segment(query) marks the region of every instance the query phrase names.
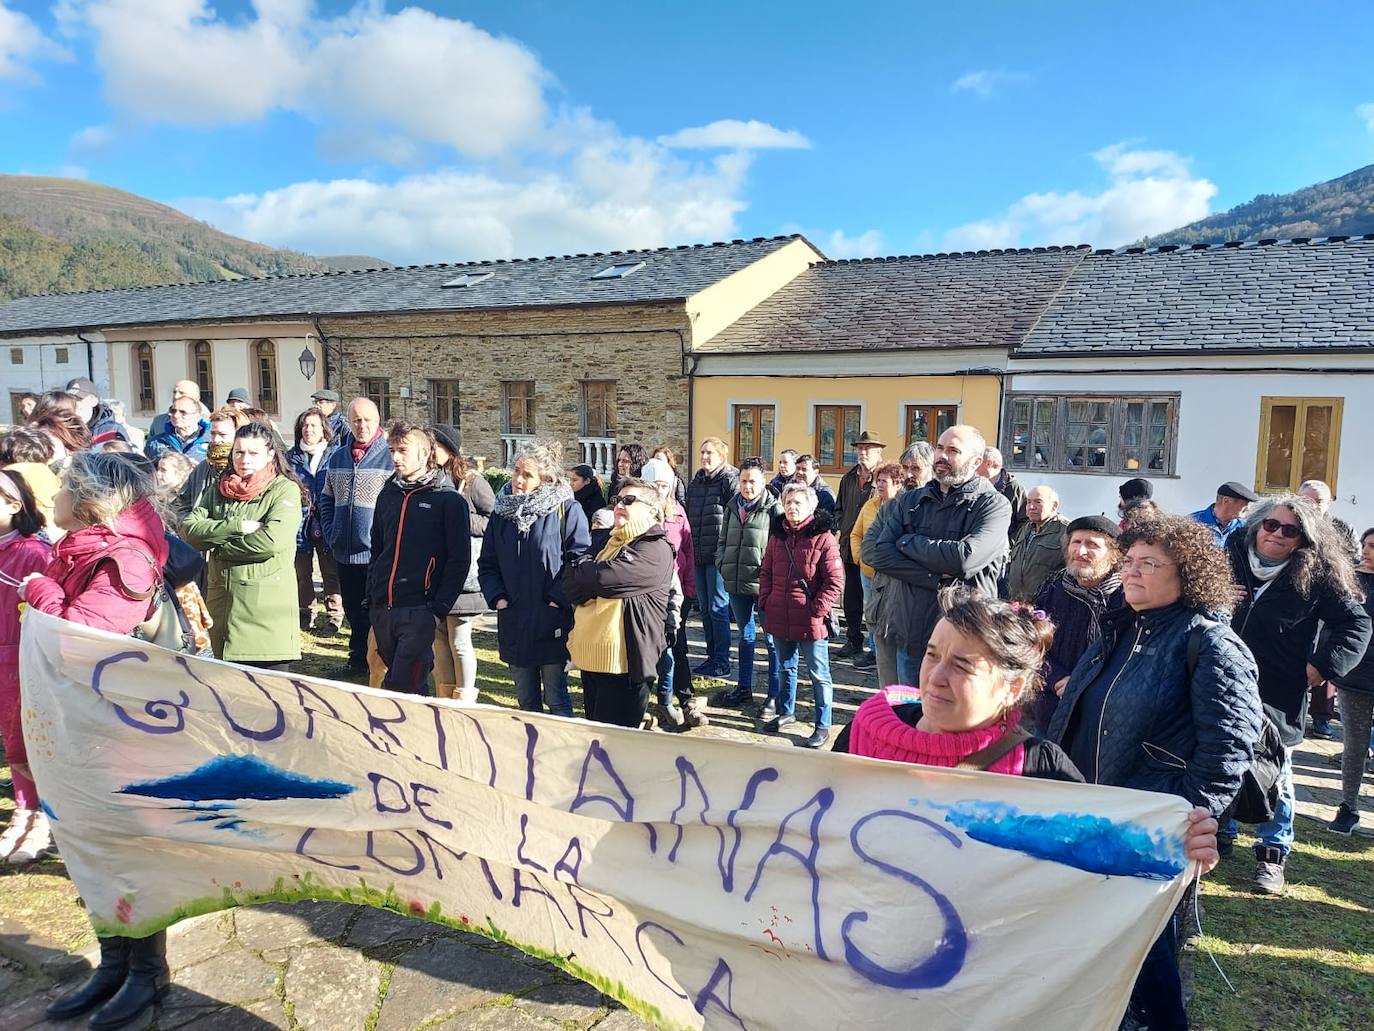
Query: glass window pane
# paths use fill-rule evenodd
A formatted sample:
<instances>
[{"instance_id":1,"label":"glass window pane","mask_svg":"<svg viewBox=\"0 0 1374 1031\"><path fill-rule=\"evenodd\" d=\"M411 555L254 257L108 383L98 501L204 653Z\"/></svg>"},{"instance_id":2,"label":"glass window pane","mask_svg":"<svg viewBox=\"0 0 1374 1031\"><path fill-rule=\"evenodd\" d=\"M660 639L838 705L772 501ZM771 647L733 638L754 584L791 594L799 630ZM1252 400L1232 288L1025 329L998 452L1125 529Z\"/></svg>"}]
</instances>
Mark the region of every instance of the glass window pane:
<instances>
[{"instance_id":1,"label":"glass window pane","mask_svg":"<svg viewBox=\"0 0 1374 1031\"><path fill-rule=\"evenodd\" d=\"M929 410L918 406L909 406L907 410L908 416L907 439L908 444L920 441L930 441Z\"/></svg>"},{"instance_id":2,"label":"glass window pane","mask_svg":"<svg viewBox=\"0 0 1374 1031\"><path fill-rule=\"evenodd\" d=\"M841 463L846 469L857 463L857 450L855 444L860 432L860 409L856 407L845 407L844 411L843 434L843 454Z\"/></svg>"},{"instance_id":3,"label":"glass window pane","mask_svg":"<svg viewBox=\"0 0 1374 1031\"><path fill-rule=\"evenodd\" d=\"M755 407L751 406L736 406L737 444L737 461L753 455L755 443L754 424Z\"/></svg>"},{"instance_id":4,"label":"glass window pane","mask_svg":"<svg viewBox=\"0 0 1374 1031\"><path fill-rule=\"evenodd\" d=\"M957 414L957 409L954 407L947 406L936 409L936 439L941 434L956 424Z\"/></svg>"},{"instance_id":5,"label":"glass window pane","mask_svg":"<svg viewBox=\"0 0 1374 1031\"><path fill-rule=\"evenodd\" d=\"M832 407L826 407L818 410L818 445L816 457L820 466L833 467L836 463L836 423L837 411Z\"/></svg>"},{"instance_id":6,"label":"glass window pane","mask_svg":"<svg viewBox=\"0 0 1374 1031\"><path fill-rule=\"evenodd\" d=\"M1107 455L1109 412L1109 402L1081 400L1070 400L1069 405L1069 419L1065 460L1067 465L1074 467L1105 468Z\"/></svg>"},{"instance_id":7,"label":"glass window pane","mask_svg":"<svg viewBox=\"0 0 1374 1031\"><path fill-rule=\"evenodd\" d=\"M1269 490L1283 490L1292 487L1293 449L1297 410L1295 405L1272 405L1270 411L1268 439L1265 443L1266 449L1264 487Z\"/></svg>"},{"instance_id":8,"label":"glass window pane","mask_svg":"<svg viewBox=\"0 0 1374 1031\"><path fill-rule=\"evenodd\" d=\"M1315 479L1328 480L1328 461L1333 412L1329 404L1310 404L1305 407L1305 415L1301 469L1301 480Z\"/></svg>"},{"instance_id":9,"label":"glass window pane","mask_svg":"<svg viewBox=\"0 0 1374 1031\"><path fill-rule=\"evenodd\" d=\"M1011 408L1011 428L1010 453L1007 459L1013 467L1026 468L1029 464L1029 457L1031 402L1027 399L1018 399L1013 401Z\"/></svg>"},{"instance_id":10,"label":"glass window pane","mask_svg":"<svg viewBox=\"0 0 1374 1031\"><path fill-rule=\"evenodd\" d=\"M757 454L766 467L772 468L773 462L775 409L771 406L761 406L758 411L758 436L759 440Z\"/></svg>"}]
</instances>

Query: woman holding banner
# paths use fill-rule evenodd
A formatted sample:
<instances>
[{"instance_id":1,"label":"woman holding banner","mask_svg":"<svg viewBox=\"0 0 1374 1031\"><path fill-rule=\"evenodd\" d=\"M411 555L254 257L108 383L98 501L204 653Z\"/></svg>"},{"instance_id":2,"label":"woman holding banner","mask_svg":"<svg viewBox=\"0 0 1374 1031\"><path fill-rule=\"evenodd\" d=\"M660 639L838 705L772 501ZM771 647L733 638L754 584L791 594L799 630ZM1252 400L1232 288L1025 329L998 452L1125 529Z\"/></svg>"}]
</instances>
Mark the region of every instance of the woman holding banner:
<instances>
[{"instance_id":1,"label":"woman holding banner","mask_svg":"<svg viewBox=\"0 0 1374 1031\"><path fill-rule=\"evenodd\" d=\"M54 548L52 561L45 572L25 578L19 594L32 608L81 624L120 634L129 634L147 618L160 592L168 550L163 523L149 498L156 496L155 469L146 459L131 454L78 452L72 456L54 503L54 519L68 532ZM94 973L80 986L49 1004L47 1016L63 1021L101 1005L89 1021L92 1028L118 1028L130 1023L167 992L171 979L166 957L166 931L144 938L100 937L100 961Z\"/></svg>"}]
</instances>

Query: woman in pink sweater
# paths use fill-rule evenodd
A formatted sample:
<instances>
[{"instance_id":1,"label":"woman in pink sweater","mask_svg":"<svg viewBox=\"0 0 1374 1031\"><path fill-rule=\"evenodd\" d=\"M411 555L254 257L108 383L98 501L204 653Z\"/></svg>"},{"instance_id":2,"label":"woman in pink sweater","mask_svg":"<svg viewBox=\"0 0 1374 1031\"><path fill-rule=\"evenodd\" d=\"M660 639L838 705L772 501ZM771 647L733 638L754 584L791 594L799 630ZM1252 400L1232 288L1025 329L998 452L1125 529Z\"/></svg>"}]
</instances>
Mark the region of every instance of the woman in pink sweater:
<instances>
[{"instance_id":1,"label":"woman in pink sweater","mask_svg":"<svg viewBox=\"0 0 1374 1031\"><path fill-rule=\"evenodd\" d=\"M52 546L40 534L45 521L26 479L14 471L0 470L0 734L11 773L16 807L6 831L0 836L0 862L14 865L32 862L56 853L47 819L41 810L38 793L30 774L22 732L19 669L20 625L18 587L26 577L47 567Z\"/></svg>"}]
</instances>

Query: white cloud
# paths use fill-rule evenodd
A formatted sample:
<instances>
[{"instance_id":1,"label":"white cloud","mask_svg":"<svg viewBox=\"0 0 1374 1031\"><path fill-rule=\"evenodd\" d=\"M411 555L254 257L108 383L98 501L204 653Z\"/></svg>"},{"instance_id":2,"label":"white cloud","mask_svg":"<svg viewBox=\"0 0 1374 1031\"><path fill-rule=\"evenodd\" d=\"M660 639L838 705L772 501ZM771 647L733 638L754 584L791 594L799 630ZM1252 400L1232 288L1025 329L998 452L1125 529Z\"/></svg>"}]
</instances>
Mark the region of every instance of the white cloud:
<instances>
[{"instance_id":1,"label":"white cloud","mask_svg":"<svg viewBox=\"0 0 1374 1031\"><path fill-rule=\"evenodd\" d=\"M883 253L886 249L885 235L879 229L870 229L854 236L849 236L841 230L835 230L826 235L811 237L823 253L833 259L874 257Z\"/></svg>"},{"instance_id":2,"label":"white cloud","mask_svg":"<svg viewBox=\"0 0 1374 1031\"><path fill-rule=\"evenodd\" d=\"M379 130L449 147L464 156L482 158L499 155L539 134L545 115L543 88L546 76L536 57L519 43L491 35L469 23L412 7L390 14L379 3L363 4L336 18L317 17L309 0L253 0L255 17L232 21L220 18L205 0L66 0L61 19L69 31L91 33L109 98L122 111L143 119L197 127L252 122L279 110L294 111L373 139Z\"/></svg>"},{"instance_id":3,"label":"white cloud","mask_svg":"<svg viewBox=\"0 0 1374 1031\"><path fill-rule=\"evenodd\" d=\"M68 154L75 158L87 158L105 156L114 146L117 139L115 132L110 126L97 126L85 127L73 134L68 143Z\"/></svg>"},{"instance_id":4,"label":"white cloud","mask_svg":"<svg viewBox=\"0 0 1374 1031\"><path fill-rule=\"evenodd\" d=\"M1356 109L1356 113L1364 122L1368 130L1374 133L1374 103L1366 103L1359 105Z\"/></svg>"},{"instance_id":5,"label":"white cloud","mask_svg":"<svg viewBox=\"0 0 1374 1031\"><path fill-rule=\"evenodd\" d=\"M950 84L950 92L969 92L984 98L989 97L1001 87L1022 81L1028 77L1023 73L1000 69L981 69L967 72Z\"/></svg>"},{"instance_id":6,"label":"white cloud","mask_svg":"<svg viewBox=\"0 0 1374 1031\"><path fill-rule=\"evenodd\" d=\"M1170 151L1133 150L1126 144L1115 144L1092 154L1109 179L1105 188L1095 194L1076 191L1029 194L1012 204L1002 214L956 227L943 234L942 249L954 250L1083 243L1109 247L1119 246L1140 238L1173 229L1206 216L1218 188L1208 179L1192 176L1188 160Z\"/></svg>"},{"instance_id":7,"label":"white cloud","mask_svg":"<svg viewBox=\"0 0 1374 1031\"><path fill-rule=\"evenodd\" d=\"M70 60L70 54L45 36L25 14L11 8L4 0L0 0L0 81L10 80L25 83L39 82L30 65L40 60Z\"/></svg>"},{"instance_id":8,"label":"white cloud","mask_svg":"<svg viewBox=\"0 0 1374 1031\"><path fill-rule=\"evenodd\" d=\"M582 148L568 165L505 179L483 172L445 170L407 176L391 184L359 179L303 182L263 193L240 195L220 201L200 199L177 202L177 206L235 235L318 254L371 253L404 263L511 257L666 245L731 236L744 202L740 199L749 163L747 157L731 154L703 164L684 164L656 143L632 139L616 139Z\"/></svg>"},{"instance_id":9,"label":"white cloud","mask_svg":"<svg viewBox=\"0 0 1374 1031\"><path fill-rule=\"evenodd\" d=\"M782 130L762 121L753 120L745 121L727 119L713 122L703 126L683 129L671 134L658 137L658 142L668 147L684 149L810 149L812 144L803 134L795 130Z\"/></svg>"}]
</instances>

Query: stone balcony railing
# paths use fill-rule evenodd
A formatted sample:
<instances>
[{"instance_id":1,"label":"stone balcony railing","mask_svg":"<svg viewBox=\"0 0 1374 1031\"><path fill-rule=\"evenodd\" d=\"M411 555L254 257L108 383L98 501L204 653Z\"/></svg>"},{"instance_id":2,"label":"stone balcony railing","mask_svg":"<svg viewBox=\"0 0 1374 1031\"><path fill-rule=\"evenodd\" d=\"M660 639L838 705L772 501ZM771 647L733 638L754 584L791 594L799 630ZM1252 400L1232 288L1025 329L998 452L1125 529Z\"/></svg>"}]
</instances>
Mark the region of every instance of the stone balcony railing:
<instances>
[{"instance_id":1,"label":"stone balcony railing","mask_svg":"<svg viewBox=\"0 0 1374 1031\"><path fill-rule=\"evenodd\" d=\"M598 476L604 479L614 473L616 467L617 441L612 437L579 437L580 463L592 466Z\"/></svg>"},{"instance_id":2,"label":"stone balcony railing","mask_svg":"<svg viewBox=\"0 0 1374 1031\"><path fill-rule=\"evenodd\" d=\"M502 433L501 438L501 468L512 470L516 453L523 444L533 439L533 434L514 434Z\"/></svg>"}]
</instances>

